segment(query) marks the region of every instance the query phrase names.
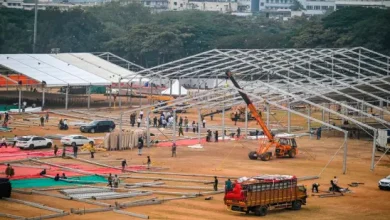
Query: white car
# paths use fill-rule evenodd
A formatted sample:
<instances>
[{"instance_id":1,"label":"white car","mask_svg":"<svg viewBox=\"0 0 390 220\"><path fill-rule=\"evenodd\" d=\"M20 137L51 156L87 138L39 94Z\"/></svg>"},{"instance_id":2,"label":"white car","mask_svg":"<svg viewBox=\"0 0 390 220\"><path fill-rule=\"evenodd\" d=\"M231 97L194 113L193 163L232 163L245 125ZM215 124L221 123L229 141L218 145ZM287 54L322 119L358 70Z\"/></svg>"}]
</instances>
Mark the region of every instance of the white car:
<instances>
[{"instance_id":1,"label":"white car","mask_svg":"<svg viewBox=\"0 0 390 220\"><path fill-rule=\"evenodd\" d=\"M61 143L65 145L76 146L84 145L85 144L90 143L94 144L94 140L81 135L70 135L61 138Z\"/></svg>"},{"instance_id":2,"label":"white car","mask_svg":"<svg viewBox=\"0 0 390 220\"><path fill-rule=\"evenodd\" d=\"M53 144L53 142L51 139L47 139L42 137L36 136L23 136L17 138L16 147L20 148L21 149L31 149L44 147L51 148Z\"/></svg>"},{"instance_id":3,"label":"white car","mask_svg":"<svg viewBox=\"0 0 390 220\"><path fill-rule=\"evenodd\" d=\"M388 176L387 177L380 180L378 184L379 189L383 190L388 189L386 190L390 190L390 175Z\"/></svg>"}]
</instances>

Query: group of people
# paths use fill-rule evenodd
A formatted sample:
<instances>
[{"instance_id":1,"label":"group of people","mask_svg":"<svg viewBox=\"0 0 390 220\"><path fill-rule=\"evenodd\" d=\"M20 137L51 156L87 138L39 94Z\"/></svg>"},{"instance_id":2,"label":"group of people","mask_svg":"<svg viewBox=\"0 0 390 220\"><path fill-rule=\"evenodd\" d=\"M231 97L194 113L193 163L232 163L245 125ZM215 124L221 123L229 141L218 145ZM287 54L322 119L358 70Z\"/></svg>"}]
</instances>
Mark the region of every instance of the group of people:
<instances>
[{"instance_id":1,"label":"group of people","mask_svg":"<svg viewBox=\"0 0 390 220\"><path fill-rule=\"evenodd\" d=\"M68 124L67 119L61 120L63 119L60 119L59 124L59 129L62 130L67 130L68 128Z\"/></svg>"},{"instance_id":2,"label":"group of people","mask_svg":"<svg viewBox=\"0 0 390 220\"><path fill-rule=\"evenodd\" d=\"M47 124L49 121L49 114L50 113L46 112L45 116L41 115L40 120L40 126L44 127L44 123L46 122Z\"/></svg>"},{"instance_id":3,"label":"group of people","mask_svg":"<svg viewBox=\"0 0 390 220\"><path fill-rule=\"evenodd\" d=\"M334 193L336 192L340 192L338 193L344 194L342 193L348 191L348 188L343 188L338 185L338 179L335 175L334 177L331 181L330 179L330 184L329 191ZM320 184L318 183L313 183L312 186L312 193L319 193L319 188Z\"/></svg>"},{"instance_id":4,"label":"group of people","mask_svg":"<svg viewBox=\"0 0 390 220\"><path fill-rule=\"evenodd\" d=\"M207 131L206 142L212 142L212 133L214 133L214 141L217 142L218 142L218 136L219 138L218 130L217 130L213 132L209 129Z\"/></svg>"}]
</instances>

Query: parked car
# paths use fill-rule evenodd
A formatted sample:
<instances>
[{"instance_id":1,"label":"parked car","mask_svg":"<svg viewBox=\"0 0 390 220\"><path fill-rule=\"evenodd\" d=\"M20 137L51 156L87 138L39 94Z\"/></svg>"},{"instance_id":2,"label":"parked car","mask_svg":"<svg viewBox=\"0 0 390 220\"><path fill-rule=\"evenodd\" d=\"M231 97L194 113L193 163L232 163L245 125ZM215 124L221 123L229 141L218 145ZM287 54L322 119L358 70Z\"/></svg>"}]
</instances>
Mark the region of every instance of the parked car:
<instances>
[{"instance_id":1,"label":"parked car","mask_svg":"<svg viewBox=\"0 0 390 220\"><path fill-rule=\"evenodd\" d=\"M17 139L16 146L17 147L21 149L30 149L48 147L46 148L51 148L53 144L53 142L51 139L47 139L42 137L36 136L22 136Z\"/></svg>"},{"instance_id":2,"label":"parked car","mask_svg":"<svg viewBox=\"0 0 390 220\"><path fill-rule=\"evenodd\" d=\"M388 176L387 177L380 180L378 184L379 189L383 190L388 189L386 190L390 190L390 175Z\"/></svg>"},{"instance_id":3,"label":"parked car","mask_svg":"<svg viewBox=\"0 0 390 220\"><path fill-rule=\"evenodd\" d=\"M94 144L94 140L86 137L85 136L77 135L70 135L61 138L61 143L65 145L72 146L78 146L83 145L89 143L90 143Z\"/></svg>"},{"instance_id":4,"label":"parked car","mask_svg":"<svg viewBox=\"0 0 390 220\"><path fill-rule=\"evenodd\" d=\"M110 132L115 129L115 124L113 121L109 120L95 120L88 124L80 127L80 131L83 132L88 132L92 133L99 132Z\"/></svg>"}]
</instances>

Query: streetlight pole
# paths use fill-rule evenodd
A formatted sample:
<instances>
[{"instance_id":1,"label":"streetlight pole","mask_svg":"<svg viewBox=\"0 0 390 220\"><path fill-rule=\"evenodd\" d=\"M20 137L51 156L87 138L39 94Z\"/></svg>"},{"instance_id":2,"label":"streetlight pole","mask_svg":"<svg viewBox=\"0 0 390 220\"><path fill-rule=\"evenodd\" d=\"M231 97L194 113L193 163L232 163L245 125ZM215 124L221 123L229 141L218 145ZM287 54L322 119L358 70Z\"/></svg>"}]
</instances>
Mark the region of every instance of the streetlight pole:
<instances>
[{"instance_id":1,"label":"streetlight pole","mask_svg":"<svg viewBox=\"0 0 390 220\"><path fill-rule=\"evenodd\" d=\"M33 46L32 48L34 54L36 51L36 42L37 28L37 24L38 8L38 0L35 0L35 8L34 23L34 27L33 42Z\"/></svg>"}]
</instances>

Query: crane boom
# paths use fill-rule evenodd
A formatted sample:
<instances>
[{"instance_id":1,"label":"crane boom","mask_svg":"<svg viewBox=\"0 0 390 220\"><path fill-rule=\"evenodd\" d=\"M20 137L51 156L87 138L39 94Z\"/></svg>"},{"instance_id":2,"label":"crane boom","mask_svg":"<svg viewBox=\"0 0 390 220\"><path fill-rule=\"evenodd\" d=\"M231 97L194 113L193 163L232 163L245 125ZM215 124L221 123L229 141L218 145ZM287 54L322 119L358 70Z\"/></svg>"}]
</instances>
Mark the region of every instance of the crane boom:
<instances>
[{"instance_id":1,"label":"crane boom","mask_svg":"<svg viewBox=\"0 0 390 220\"><path fill-rule=\"evenodd\" d=\"M247 94L244 93L240 91L238 91L241 96L244 100L248 107L252 115L256 120L262 129L265 135L266 135L270 142L274 142L274 138L273 136L264 122L257 111L255 107L247 95ZM243 90L242 89L237 82L233 76L233 74L228 70L227 72L226 70L226 75L231 81L235 87L241 90Z\"/></svg>"}]
</instances>

